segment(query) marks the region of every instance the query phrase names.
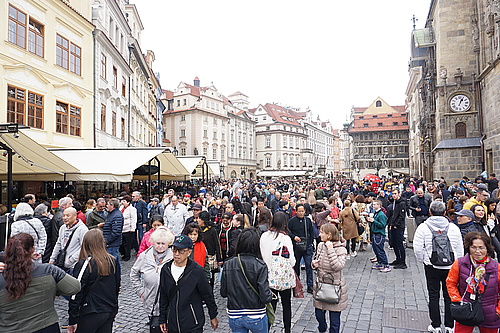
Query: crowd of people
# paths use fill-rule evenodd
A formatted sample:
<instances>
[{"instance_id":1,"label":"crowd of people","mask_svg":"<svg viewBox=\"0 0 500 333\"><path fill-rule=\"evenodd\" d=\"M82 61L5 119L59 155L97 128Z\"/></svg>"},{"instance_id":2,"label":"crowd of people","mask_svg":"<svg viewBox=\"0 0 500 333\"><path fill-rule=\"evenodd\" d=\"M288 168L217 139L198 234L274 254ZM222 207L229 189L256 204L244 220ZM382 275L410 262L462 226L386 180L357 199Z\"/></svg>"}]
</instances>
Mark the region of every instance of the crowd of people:
<instances>
[{"instance_id":1,"label":"crowd of people","mask_svg":"<svg viewBox=\"0 0 500 333\"><path fill-rule=\"evenodd\" d=\"M453 304L482 298L484 321L478 324L482 332L498 332L500 320L498 257L500 253L500 236L498 232L498 181L493 174L489 179L479 177L471 181L465 177L448 185L444 179L432 181L408 177L384 178L378 183L340 179L251 181L247 180L211 182L203 186L187 182L172 182L163 196L155 195L145 201L139 191L90 199L83 205L71 194L59 199L58 209L53 211L47 202L37 202L35 195L27 194L8 217L11 221L10 238L0 264L0 331L5 332L59 332L58 320L52 300L58 294L68 299L68 332L111 332L114 319L119 310L118 303L121 281L121 261L135 260L130 272L130 281L149 318L150 332L202 332L205 323L204 306L208 309L211 328L217 329L219 312L214 297L216 291L227 300L227 315L232 332L267 332L273 324L278 301L282 304L282 322L285 333L291 332L292 316L291 297L303 297L304 291L313 295L318 332L340 332L340 314L348 306L346 260L356 260L359 251L373 251L371 268L387 275L394 269L407 270L406 244L412 241L416 259L423 263L429 297L430 332L472 332L473 327L455 320L452 313ZM444 299L444 329L440 315L440 290ZM388 248L393 251L395 260L389 262ZM409 222L415 224L416 231L411 235ZM218 278L221 290L213 290ZM301 269L305 269L305 279L301 280ZM29 304L42 304L36 308Z\"/></svg>"}]
</instances>

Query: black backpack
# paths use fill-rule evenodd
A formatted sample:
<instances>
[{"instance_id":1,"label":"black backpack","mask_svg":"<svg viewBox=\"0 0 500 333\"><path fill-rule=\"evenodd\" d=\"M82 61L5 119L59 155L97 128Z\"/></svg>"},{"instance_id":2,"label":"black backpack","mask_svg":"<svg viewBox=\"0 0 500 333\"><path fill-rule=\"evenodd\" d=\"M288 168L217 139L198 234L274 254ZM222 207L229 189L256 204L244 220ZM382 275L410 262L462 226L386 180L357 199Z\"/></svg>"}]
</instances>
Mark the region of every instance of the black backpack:
<instances>
[{"instance_id":1,"label":"black backpack","mask_svg":"<svg viewBox=\"0 0 500 333\"><path fill-rule=\"evenodd\" d=\"M439 230L437 231L433 230L431 226L428 223L427 225L432 234L432 254L430 258L431 263L436 266L450 266L454 262L455 258L451 243L447 234L449 226L448 226L443 230Z\"/></svg>"}]
</instances>

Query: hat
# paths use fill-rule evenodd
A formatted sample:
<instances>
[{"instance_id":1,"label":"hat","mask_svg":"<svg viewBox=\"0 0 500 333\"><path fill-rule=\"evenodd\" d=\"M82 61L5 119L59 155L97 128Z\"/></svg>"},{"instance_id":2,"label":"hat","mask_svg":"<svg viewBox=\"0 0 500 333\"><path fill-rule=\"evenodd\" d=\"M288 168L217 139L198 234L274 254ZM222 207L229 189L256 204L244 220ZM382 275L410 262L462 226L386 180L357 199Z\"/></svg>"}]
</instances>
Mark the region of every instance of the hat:
<instances>
[{"instance_id":1,"label":"hat","mask_svg":"<svg viewBox=\"0 0 500 333\"><path fill-rule=\"evenodd\" d=\"M373 192L368 192L367 197L376 197L377 195Z\"/></svg>"},{"instance_id":2,"label":"hat","mask_svg":"<svg viewBox=\"0 0 500 333\"><path fill-rule=\"evenodd\" d=\"M183 197L189 197L190 199L191 195L188 193L187 193L183 195L185 196Z\"/></svg>"},{"instance_id":3,"label":"hat","mask_svg":"<svg viewBox=\"0 0 500 333\"><path fill-rule=\"evenodd\" d=\"M202 205L200 203L196 203L192 206L192 210L202 210Z\"/></svg>"},{"instance_id":4,"label":"hat","mask_svg":"<svg viewBox=\"0 0 500 333\"><path fill-rule=\"evenodd\" d=\"M487 186L485 184L481 183L477 184L478 191L479 190L487 191L485 190L487 190Z\"/></svg>"},{"instance_id":5,"label":"hat","mask_svg":"<svg viewBox=\"0 0 500 333\"><path fill-rule=\"evenodd\" d=\"M150 201L154 201L159 202L159 198L154 197L150 199L152 200Z\"/></svg>"},{"instance_id":6,"label":"hat","mask_svg":"<svg viewBox=\"0 0 500 333\"><path fill-rule=\"evenodd\" d=\"M189 236L185 235L180 235L182 236L176 236L172 245L170 246L175 247L181 249L187 248L191 249L193 248L193 244L191 239Z\"/></svg>"},{"instance_id":7,"label":"hat","mask_svg":"<svg viewBox=\"0 0 500 333\"><path fill-rule=\"evenodd\" d=\"M456 215L462 216L466 216L472 219L476 218L475 217L472 211L467 209L463 209L455 214L458 214Z\"/></svg>"}]
</instances>

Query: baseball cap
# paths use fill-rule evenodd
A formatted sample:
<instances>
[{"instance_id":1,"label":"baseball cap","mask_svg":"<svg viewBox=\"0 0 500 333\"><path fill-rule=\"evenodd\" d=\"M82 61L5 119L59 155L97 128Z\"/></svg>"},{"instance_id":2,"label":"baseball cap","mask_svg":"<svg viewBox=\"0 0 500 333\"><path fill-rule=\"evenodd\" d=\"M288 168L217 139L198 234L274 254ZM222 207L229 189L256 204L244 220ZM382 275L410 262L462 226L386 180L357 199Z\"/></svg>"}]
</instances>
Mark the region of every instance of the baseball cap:
<instances>
[{"instance_id":1,"label":"baseball cap","mask_svg":"<svg viewBox=\"0 0 500 333\"><path fill-rule=\"evenodd\" d=\"M185 196L183 197L189 197L190 199L191 195L187 193L183 195Z\"/></svg>"},{"instance_id":2,"label":"baseball cap","mask_svg":"<svg viewBox=\"0 0 500 333\"><path fill-rule=\"evenodd\" d=\"M463 209L455 214L458 214L456 215L462 216L466 216L472 219L474 219L474 215L472 211L467 209Z\"/></svg>"},{"instance_id":3,"label":"baseball cap","mask_svg":"<svg viewBox=\"0 0 500 333\"><path fill-rule=\"evenodd\" d=\"M190 237L185 235L180 235L182 236L176 236L172 245L171 246L171 247L175 247L181 249L187 248L191 249L193 248L193 244L191 239Z\"/></svg>"},{"instance_id":4,"label":"baseball cap","mask_svg":"<svg viewBox=\"0 0 500 333\"><path fill-rule=\"evenodd\" d=\"M487 186L485 184L479 183L481 184L477 184L478 191L479 190L487 191L485 190L487 190Z\"/></svg>"},{"instance_id":5,"label":"baseball cap","mask_svg":"<svg viewBox=\"0 0 500 333\"><path fill-rule=\"evenodd\" d=\"M154 197L150 199L152 200L150 201L154 201L159 202L159 198Z\"/></svg>"},{"instance_id":6,"label":"baseball cap","mask_svg":"<svg viewBox=\"0 0 500 333\"><path fill-rule=\"evenodd\" d=\"M196 203L192 206L192 210L202 210L202 205L200 203Z\"/></svg>"}]
</instances>

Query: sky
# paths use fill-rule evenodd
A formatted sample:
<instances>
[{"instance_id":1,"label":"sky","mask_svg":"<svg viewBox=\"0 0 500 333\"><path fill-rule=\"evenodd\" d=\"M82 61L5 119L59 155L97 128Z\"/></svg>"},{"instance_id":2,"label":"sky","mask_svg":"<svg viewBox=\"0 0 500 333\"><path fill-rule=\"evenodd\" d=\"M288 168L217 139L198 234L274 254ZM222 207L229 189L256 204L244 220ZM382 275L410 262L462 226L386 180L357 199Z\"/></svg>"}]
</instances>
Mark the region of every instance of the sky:
<instances>
[{"instance_id":1,"label":"sky","mask_svg":"<svg viewBox=\"0 0 500 333\"><path fill-rule=\"evenodd\" d=\"M214 85L225 97L239 90L249 96L250 108L256 107L260 104L273 103L305 109L309 108L324 121L330 120L334 128L340 128L353 107L367 107L379 96L390 105L404 105L408 77L408 65L410 54L410 39L413 26L412 16L417 17L416 29L424 27L431 0L361 0L357 1L321 0L298 1L294 0L254 0L250 1L228 0L177 0L131 0L137 7L144 26L141 43L142 51L153 50L156 60L152 69L160 74L160 82L163 89L174 90L181 81L192 84L195 76L200 78L201 86Z\"/></svg>"}]
</instances>

